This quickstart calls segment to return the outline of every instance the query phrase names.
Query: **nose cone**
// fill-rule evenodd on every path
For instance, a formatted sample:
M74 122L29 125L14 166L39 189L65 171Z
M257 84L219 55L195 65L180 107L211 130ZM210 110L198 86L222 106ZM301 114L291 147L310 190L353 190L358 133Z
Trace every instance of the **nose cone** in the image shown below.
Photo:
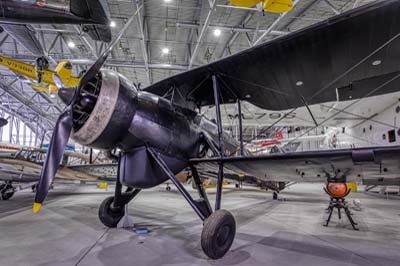
M71 87L67 88L60 88L58 91L58 95L63 102L67 105L69 105L71 102L74 96L75 92L75 88L74 87Z

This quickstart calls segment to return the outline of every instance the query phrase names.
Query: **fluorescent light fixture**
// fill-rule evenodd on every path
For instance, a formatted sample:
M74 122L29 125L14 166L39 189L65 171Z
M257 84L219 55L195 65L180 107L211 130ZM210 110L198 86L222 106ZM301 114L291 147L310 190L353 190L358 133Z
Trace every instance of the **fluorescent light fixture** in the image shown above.
M169 52L169 48L166 48L166 47L162 49L162 53L164 54L168 54Z
M302 86L303 84L303 82L301 81L297 81L296 84L296 86Z
M75 48L75 43L71 41L70 40L67 44L69 48Z
M115 21L111 21L110 23L110 27L114 28L115 26L116 28L116 22Z
M171 2L171 0L164 0L165 3L167 3Z
M221 30L217 28L217 29L214 30L214 36L219 37L221 34Z

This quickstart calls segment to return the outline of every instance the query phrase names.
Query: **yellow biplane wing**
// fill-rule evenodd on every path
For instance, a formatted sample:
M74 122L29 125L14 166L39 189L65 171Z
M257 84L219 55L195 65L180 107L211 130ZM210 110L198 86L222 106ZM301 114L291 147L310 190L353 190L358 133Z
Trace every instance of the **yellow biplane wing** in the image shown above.
M72 67L71 63L67 61L63 61L59 63L55 71L49 70L47 69L38 71L35 66L26 63L2 56L0 56L0 65L5 67L14 72L20 75L31 79L38 82L48 84L48 86L43 86L39 84L31 84L31 87L36 90L43 91L51 93L57 93L57 88L53 78L54 73L58 75L66 86L71 86L69 87L77 86L79 82L79 77L72 77ZM39 79L39 75L41 76Z

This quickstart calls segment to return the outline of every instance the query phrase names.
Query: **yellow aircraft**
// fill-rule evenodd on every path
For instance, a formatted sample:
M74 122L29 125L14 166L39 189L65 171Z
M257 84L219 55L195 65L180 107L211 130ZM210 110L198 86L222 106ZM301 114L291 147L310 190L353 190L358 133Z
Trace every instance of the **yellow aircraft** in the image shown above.
M293 1L291 0L229 0L231 4L236 6L247 7L249 8L255 6L259 3L262 3L263 9L269 12L276 13L282 13L290 11L293 7Z
M0 56L0 65L5 67L14 72L20 75L31 79L36 81L40 83L45 83L49 86L44 86L40 84L30 84L31 87L36 90L52 93L57 93L58 89L52 75L57 74L65 85L70 87L77 86L79 82L79 77L72 77L72 66L70 62L66 61L61 61L57 67L54 71L46 69L44 70L37 70L36 66L2 56Z

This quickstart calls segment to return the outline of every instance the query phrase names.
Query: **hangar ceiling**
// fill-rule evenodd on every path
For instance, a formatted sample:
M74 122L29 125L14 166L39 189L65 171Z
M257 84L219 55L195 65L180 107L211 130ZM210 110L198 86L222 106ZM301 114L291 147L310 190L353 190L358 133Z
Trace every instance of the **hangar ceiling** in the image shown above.
M108 9L111 19L116 24L112 30L114 35L132 14L137 14L137 18L130 29L125 34L107 62L106 67L115 69L143 88L162 79L181 72L225 57L260 43L300 29L355 7L371 2L371 0L294 0L295 6L291 12L284 14L263 13L255 8L231 8L228 1L216 0L136 0L103 0ZM64 107L60 100L48 93L35 91L27 84L27 80L3 68L0 68L0 93L1 109L20 119L40 136L51 131L59 113ZM30 27L35 32L43 48L53 61L51 68L55 68L55 63L68 58L74 65L74 71L76 75L87 67L105 49L106 45L94 41L76 26L68 25L41 25L35 24ZM35 56L4 31L0 35L0 54L9 57L34 64ZM242 111L252 113L252 107L249 106Z

